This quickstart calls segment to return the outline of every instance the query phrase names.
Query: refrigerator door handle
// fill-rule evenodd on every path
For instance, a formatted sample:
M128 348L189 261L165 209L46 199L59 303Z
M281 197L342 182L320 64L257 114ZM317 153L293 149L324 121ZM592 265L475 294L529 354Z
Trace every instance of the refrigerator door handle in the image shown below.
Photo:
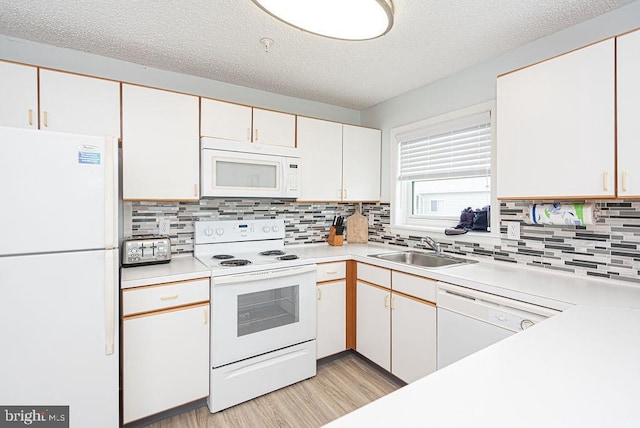
M108 135L105 139L105 163L104 167L105 177L105 188L104 195L105 199L104 203L105 209L105 245L106 249L112 249L117 247L117 240L116 236L117 230L117 200L116 193L118 188L117 159L117 144L114 144L114 138Z
M105 293L104 297L105 313L105 355L112 355L115 350L115 329L116 315L115 300L117 272L118 266L116 262L117 258L117 250L107 250L105 253Z

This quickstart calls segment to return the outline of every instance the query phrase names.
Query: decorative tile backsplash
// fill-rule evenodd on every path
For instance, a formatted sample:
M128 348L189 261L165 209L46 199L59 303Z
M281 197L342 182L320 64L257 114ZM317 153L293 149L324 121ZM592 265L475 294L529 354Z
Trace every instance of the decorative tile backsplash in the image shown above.
M640 284L640 201L600 201L596 203L600 213L596 224L588 226L566 226L530 225L522 223L530 201L502 201L500 205L500 225L504 221L521 221L521 240L506 240L506 227L500 227L501 244L491 245L484 245L456 240L452 237L441 241L443 251L463 255L490 257L496 260L569 272L589 276L620 279ZM363 214L373 213L375 218L375 226L369 228L369 241L395 244L410 247L421 247L420 242L421 237L392 234L390 230L390 204L364 204Z
M558 226L521 224L521 239L516 241L506 240L506 226L500 229L501 240L499 244L489 245L459 241L452 237L441 240L443 252L491 258L501 261L575 273L579 275L618 279L640 284L640 201L597 201L600 216L596 224L591 226ZM199 202L124 202L124 232L125 236L157 233L158 219L169 219L173 253L187 253L193 251L194 220L285 218L286 226L286 244L318 243L325 242L334 215L348 216L354 213L355 203L301 203L283 200L259 199L248 200L228 199L204 199ZM364 203L361 212L366 216L373 212L375 225L369 227L369 241L392 244L410 247L420 247L421 236L392 234L390 230L390 205L386 203ZM502 201L500 207L500 221L522 221L529 201Z
M204 199L197 202L124 202L124 237L158 233L158 220L167 218L170 222L170 234L173 253L193 252L194 221L203 220L231 220L284 218L286 226L285 244L296 244L325 242L332 222L335 215L348 216L354 214L354 204L344 203L299 203L291 201L266 199Z

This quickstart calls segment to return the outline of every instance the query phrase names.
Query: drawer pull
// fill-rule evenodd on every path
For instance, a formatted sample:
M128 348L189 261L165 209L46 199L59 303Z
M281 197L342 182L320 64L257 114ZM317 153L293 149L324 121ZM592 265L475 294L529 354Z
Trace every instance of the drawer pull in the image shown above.
M30 109L28 111L28 123L29 125L33 125L33 111L34 110Z
M326 274L330 275L334 275L337 274L337 271L327 271Z
M159 298L163 301L176 299L178 296L178 294L172 294L174 295L162 296Z

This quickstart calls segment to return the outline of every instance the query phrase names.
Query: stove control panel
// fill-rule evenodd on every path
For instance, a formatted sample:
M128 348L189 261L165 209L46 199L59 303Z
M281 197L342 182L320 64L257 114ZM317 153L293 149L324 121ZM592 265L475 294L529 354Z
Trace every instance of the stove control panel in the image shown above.
M284 239L285 235L284 219L256 219L254 220L237 220L199 221L195 222L195 244L211 243L241 242L271 239Z
M171 259L171 249L170 238L163 236L148 236L144 237L136 237L127 239L123 242L122 255L122 263L123 267L136 266L147 264L168 263Z

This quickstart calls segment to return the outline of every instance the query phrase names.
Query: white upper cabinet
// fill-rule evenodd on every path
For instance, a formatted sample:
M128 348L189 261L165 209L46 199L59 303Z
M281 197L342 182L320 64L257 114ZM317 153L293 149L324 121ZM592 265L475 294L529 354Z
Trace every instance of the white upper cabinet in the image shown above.
M123 199L128 200L199 200L199 154L198 97L132 85L123 84L122 90L123 130Z
M296 137L295 129L296 125L295 115L267 110L205 98L201 98L201 136L218 138L236 141L254 142L259 144L295 147Z
M638 112L638 100L640 100L640 30L618 37L617 42L617 108L618 142L617 146L618 162L618 196L622 198L627 197L640 197L640 171L637 165L640 158L640 122Z
M40 129L45 130L100 136L120 137L120 82L67 73L40 69Z
M499 77L497 83L497 196L504 199L515 198L540 199L606 197L615 196L615 97L615 47L612 38Z
M303 163L300 200L325 201L375 201L380 199L380 170L381 134L380 130L372 129L298 116L297 123L297 145L300 150Z
M0 126L27 128L37 129L38 125L38 117L37 68L35 67L0 61Z
M29 66L0 61L0 126L28 128L87 135L120 137L120 82L37 68Z
M343 129L343 160L342 165L343 187L343 200L354 200L375 201L380 200L381 130L348 125L344 124Z
M252 108L248 106L236 104L205 98L201 98L201 136L212 137L230 140L250 142L252 137Z
M290 147L295 147L296 143L296 116L291 114L278 112L256 108L253 108L253 142L259 144L274 145Z
M342 190L342 125L338 123L298 116L297 122L298 146L303 164L300 185L300 193L299 200L312 200L316 201L335 200L340 200Z

